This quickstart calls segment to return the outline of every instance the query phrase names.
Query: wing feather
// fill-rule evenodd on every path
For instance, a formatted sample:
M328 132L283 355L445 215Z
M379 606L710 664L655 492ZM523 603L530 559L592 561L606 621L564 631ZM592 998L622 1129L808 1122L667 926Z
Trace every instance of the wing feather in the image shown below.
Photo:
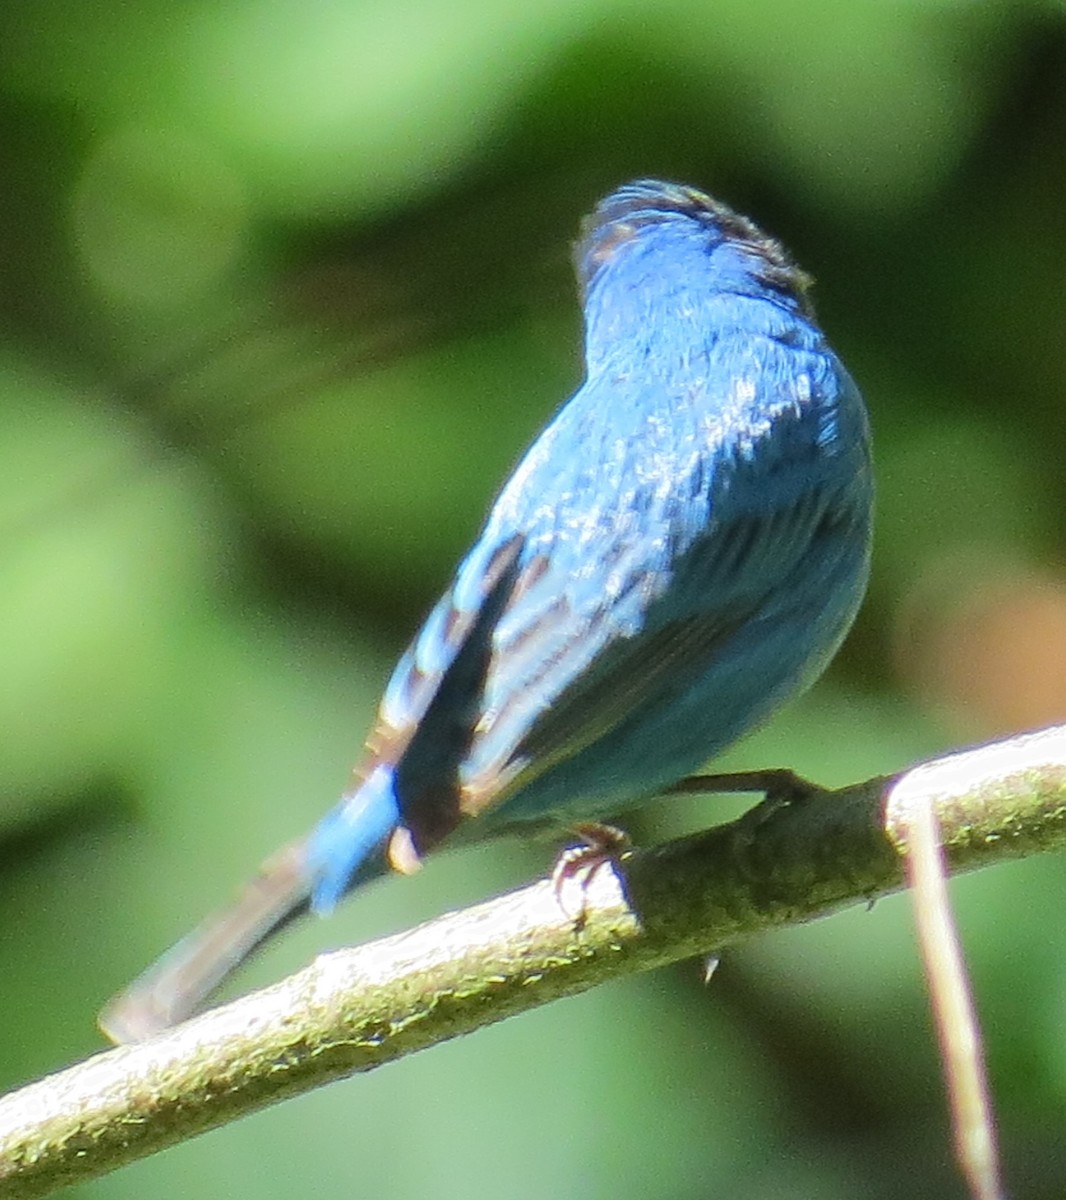
M472 815L504 800L502 782L509 796L619 728L643 707L657 708L690 687L723 653L738 631L768 617L788 602L787 579L791 566L807 557L814 541L837 542L828 509L813 491L785 510L737 519L697 542L672 571L668 616L658 610L655 601L665 588L665 580L634 579L647 620L638 638L617 628L612 603L577 621L555 602L533 615L499 648L486 685L490 695L501 672L510 672L513 647L520 635L528 653L543 639L555 652L539 659L539 670L524 689L501 689L501 701L483 715L464 776L463 811Z
M441 811L437 786L459 788L448 821L506 807L530 783L691 688L753 628L789 628L805 604L816 620L836 562L856 545L849 522L868 520L866 484L826 465L826 450L811 432L833 395L852 385L845 375L820 381L825 394L807 407L784 394L777 415L734 445L724 445L730 422L719 418L707 424L707 399L692 401L668 419L649 419L640 404L632 405L633 426L627 437L622 412L600 420L604 405L619 404L618 380L590 382L537 440L498 499L480 539L392 676L369 747L368 768L385 761L419 785L399 788L401 810L417 845L439 840L430 818ZM434 748L432 731L415 732L435 705L454 709L446 749ZM468 642L487 633L482 670L454 673ZM738 382L736 403L751 404L751 387L778 394L781 373ZM499 601L489 629L482 609L492 594ZM446 774L429 787L434 752ZM509 573L506 596L494 591L503 570ZM818 563L826 573L825 593L819 592ZM558 437L564 437L570 454L559 454Z

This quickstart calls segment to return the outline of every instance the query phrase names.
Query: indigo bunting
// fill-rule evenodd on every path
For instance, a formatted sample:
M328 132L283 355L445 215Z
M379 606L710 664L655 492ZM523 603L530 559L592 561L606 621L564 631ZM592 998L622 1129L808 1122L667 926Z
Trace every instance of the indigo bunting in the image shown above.
M348 890L390 868L407 873L440 844L540 826L573 829L642 803L698 769L821 673L851 624L865 587L869 563L872 487L867 416L860 393L817 326L808 297L810 281L781 247L749 220L691 187L641 180L609 194L587 221L575 257L585 316L586 379L531 446L496 499L479 537L390 678L360 768L342 799L312 832L269 862L236 903L178 944L103 1013L100 1023L115 1040L136 1040L183 1018L200 1006L225 974L279 925L306 908L327 913Z

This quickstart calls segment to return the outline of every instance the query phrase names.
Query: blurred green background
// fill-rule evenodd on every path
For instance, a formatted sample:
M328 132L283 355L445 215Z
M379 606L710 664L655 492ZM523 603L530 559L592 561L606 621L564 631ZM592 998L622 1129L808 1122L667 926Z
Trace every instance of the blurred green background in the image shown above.
M937 749L1066 718L1066 16L1054 3L539 0L348 0L10 0L0 10L0 1001L0 1086L15 1085L100 1048L93 1017L101 1002L330 804L344 783L389 667L473 535L498 481L580 376L580 322L568 257L579 219L605 191L633 176L664 175L712 190L781 237L813 274L821 320L868 397L875 430L880 502L874 580L859 624L826 681L728 756L729 766L789 765L830 784L898 768ZM899 1198L960 1196L907 902L898 898L731 951L707 989L695 964L599 990L256 1116L78 1190L87 1197L324 1197ZM1013 1196L1062 1198L1066 1183L1066 864L1048 858L960 879L953 887L982 1009ZM238 979L240 989L281 976L324 948L384 933L543 873L552 850L512 843L440 857L416 879L385 881L325 921L293 930ZM642 843L733 814L725 799L659 803L629 823Z

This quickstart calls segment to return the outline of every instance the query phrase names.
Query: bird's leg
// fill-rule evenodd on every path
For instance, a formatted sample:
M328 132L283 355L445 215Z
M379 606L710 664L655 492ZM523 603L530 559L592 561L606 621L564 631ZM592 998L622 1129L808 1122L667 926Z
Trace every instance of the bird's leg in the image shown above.
M667 794L763 792L763 798L733 823L733 840L737 861L745 873L755 879L756 873L749 863L748 857L761 827L783 809L807 803L828 790L785 768L773 768L754 771L691 776L679 781L667 789Z
M710 794L762 792L764 798L741 817L740 822L751 832L783 808L805 803L829 790L786 768L770 768L756 771L711 774L686 777L666 789L666 794Z
M763 793L764 798L757 807L770 804L774 810L785 804L801 803L825 792L825 788L786 768L770 768L752 771L689 776L667 787L664 794L680 794Z

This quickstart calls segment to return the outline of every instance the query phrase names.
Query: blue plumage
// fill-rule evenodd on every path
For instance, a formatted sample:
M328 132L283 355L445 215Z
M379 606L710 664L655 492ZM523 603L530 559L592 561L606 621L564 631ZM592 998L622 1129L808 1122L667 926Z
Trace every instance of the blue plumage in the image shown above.
M867 419L859 392L812 319L805 278L780 247L744 218L690 188L646 180L621 188L596 208L576 253L586 317L586 381L533 444L498 497L476 544L391 677L358 783L316 830L269 868L233 911L209 922L144 977L103 1019L113 1035L137 1036L183 1016L253 944L306 902L327 911L351 885L390 866L406 871L448 836L476 837L516 826L575 824L629 808L693 772L819 674L851 625L868 573L872 492Z

